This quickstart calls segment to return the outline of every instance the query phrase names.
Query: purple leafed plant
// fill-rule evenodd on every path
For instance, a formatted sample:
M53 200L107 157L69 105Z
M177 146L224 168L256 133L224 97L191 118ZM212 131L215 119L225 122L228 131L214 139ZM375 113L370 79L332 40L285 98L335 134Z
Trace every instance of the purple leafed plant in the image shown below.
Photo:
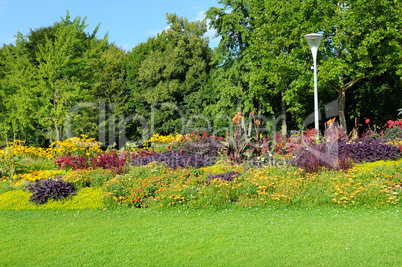
M338 146L340 154L345 154L349 157L353 159L353 161L358 163L363 162L369 162L383 160L394 160L402 157L402 153L398 147L390 144L386 144L383 140L374 140L360 139L356 140L347 142L345 141L339 142Z
M187 153L181 153L177 151L171 151L164 153L159 153L142 157L143 158L134 159L130 161L130 165L137 165L139 166L148 164L152 162L165 162L169 168L176 169L180 167L183 168L192 167L199 168L203 167L212 166L214 163L213 159L206 156Z
M207 183L210 183L212 180L217 179L221 179L223 180L232 182L237 175L237 173L232 171L232 172L225 173L214 175L210 175L207 180Z
M43 180L39 183L34 185L27 188L32 194L29 200L37 204L42 204L46 203L50 199L61 200L71 195L75 194L76 188L71 183L60 180L52 179Z

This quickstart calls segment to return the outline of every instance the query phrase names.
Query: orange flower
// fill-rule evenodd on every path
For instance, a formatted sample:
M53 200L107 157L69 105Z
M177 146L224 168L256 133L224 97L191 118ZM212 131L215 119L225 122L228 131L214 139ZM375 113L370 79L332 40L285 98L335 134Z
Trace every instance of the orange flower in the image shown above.
M334 118L329 120L327 123L328 125L332 125L335 121L336 118L334 116Z
M239 120L243 118L242 113L240 112L236 112L236 113L235 117L231 120L237 125L239 124Z

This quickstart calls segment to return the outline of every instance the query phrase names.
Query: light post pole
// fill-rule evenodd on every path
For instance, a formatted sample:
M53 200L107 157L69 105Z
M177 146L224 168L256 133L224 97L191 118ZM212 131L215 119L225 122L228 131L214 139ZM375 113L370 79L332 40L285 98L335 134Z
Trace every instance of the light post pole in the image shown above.
M313 33L309 33L311 34L304 35L304 36L308 43L312 52L314 65L313 64L314 72L314 101L315 121L315 128L317 132L317 137L318 139L319 130L319 126L318 105L318 100L317 79L317 74L316 61L317 53L320 42L322 38L322 34Z

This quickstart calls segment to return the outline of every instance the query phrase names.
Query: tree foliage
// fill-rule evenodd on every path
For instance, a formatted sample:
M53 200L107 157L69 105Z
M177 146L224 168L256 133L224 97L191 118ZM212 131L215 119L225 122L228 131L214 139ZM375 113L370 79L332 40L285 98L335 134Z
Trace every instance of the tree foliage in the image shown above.
M127 141L143 141L155 133L163 134L186 133L199 129L203 131L215 127L215 134L231 125L234 112L242 112L240 127L245 134L252 135L252 122L258 118L260 133L275 125L280 117L282 134L287 135L289 131L310 126L309 114L313 112L313 77L311 52L303 35L317 31L323 35L318 52L318 91L322 130L324 119L338 115L340 123L344 129L361 124L366 118L378 125L389 119L395 119L402 104L402 32L402 3L394 0L377 0L335 1L313 0L299 1L219 0L216 7L209 8L203 21L190 22L185 18L172 14L166 14L168 28L127 52L113 44L108 43L107 35L100 39L96 36L99 24L92 33L87 33L86 18L71 18L69 14L52 25L32 30L26 35L18 33L15 44L3 45L0 51L0 132L2 143L13 138L23 139L34 145L46 145L54 140L61 140L75 135L86 134L99 140L106 146L116 144L120 147ZM212 51L206 36L208 24L220 39L219 45ZM325 111L326 104L338 99L337 114Z
M167 23L171 26L155 38L150 39L147 44L142 44L133 49L129 59L134 59L129 66L127 73L128 77L134 77L129 80L132 98L129 105L130 110L140 118L144 118L149 122L140 134L153 131L164 134L175 132L184 132L186 125L182 122L188 120L191 116L202 114L205 105L204 94L209 77L210 63L212 52L208 46L207 38L202 37L206 30L206 22L191 22L174 14L167 14Z

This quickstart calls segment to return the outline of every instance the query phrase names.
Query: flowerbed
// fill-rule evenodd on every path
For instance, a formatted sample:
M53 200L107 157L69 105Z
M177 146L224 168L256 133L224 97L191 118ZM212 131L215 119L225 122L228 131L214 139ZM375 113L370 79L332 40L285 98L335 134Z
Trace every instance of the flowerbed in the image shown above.
M402 147L399 140L387 140L368 138L366 134L359 140L349 140L340 128L335 126L332 119L328 122L324 137L317 143L315 130L298 133L286 139L277 135L272 139L261 136L256 128L254 137L244 135L238 125L241 114L235 116L235 131L223 138L197 132L190 135L162 136L156 135L146 142L142 148L101 151L99 143L85 136L55 143L48 149L25 147L20 140L0 152L2 179L0 183L0 195L4 201L0 209L32 208L32 200L49 208L64 208L70 200L82 203L82 196L89 193L88 198L99 196L93 207L111 207L122 206L140 208L166 208L179 206L189 208L216 208L285 205L308 206L336 205L349 206L359 205L370 206L399 205L402 191ZM402 123L386 124L385 135L389 135L388 128L397 133ZM48 166L51 159L55 162L49 170L41 170L40 166ZM74 204L76 208L86 208L90 206L86 201L82 206ZM284 164L271 164L279 161Z

